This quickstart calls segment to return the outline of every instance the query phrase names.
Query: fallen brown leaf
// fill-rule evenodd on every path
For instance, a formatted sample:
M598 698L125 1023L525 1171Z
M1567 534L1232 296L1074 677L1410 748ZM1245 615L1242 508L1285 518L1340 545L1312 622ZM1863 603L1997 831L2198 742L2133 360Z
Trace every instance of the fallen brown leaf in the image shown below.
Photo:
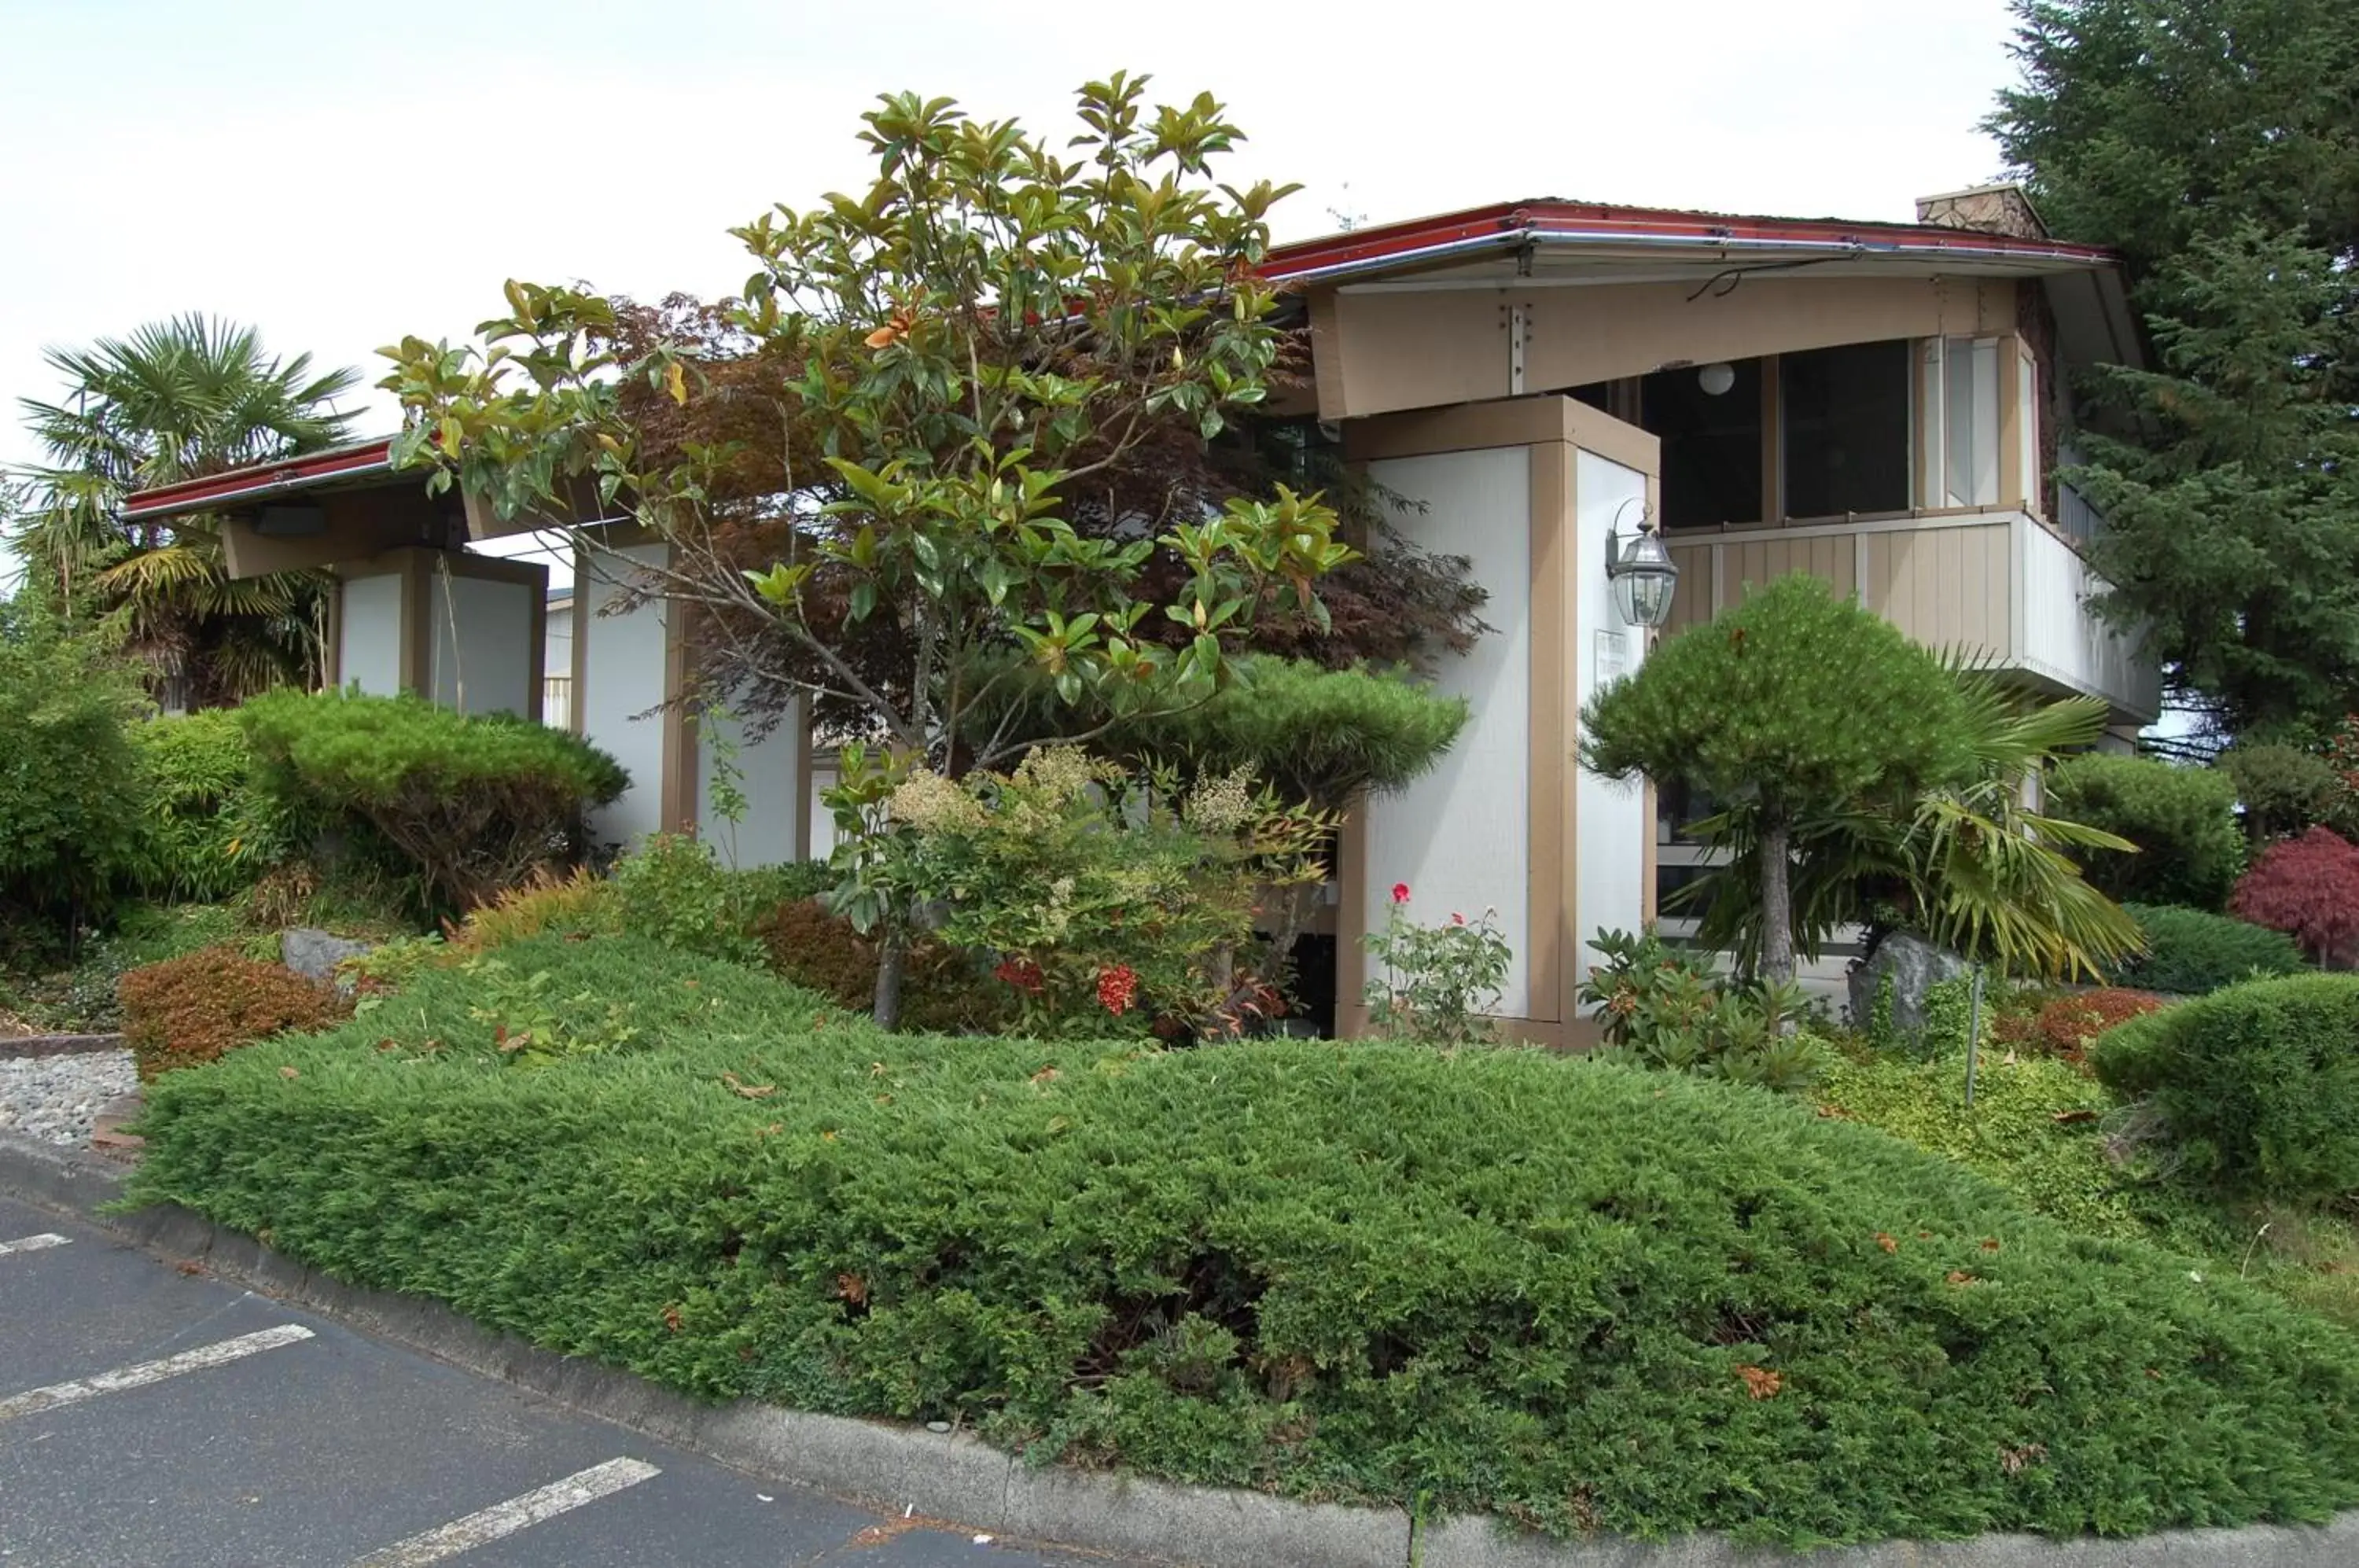
M1774 1398L1782 1388L1782 1376L1777 1372L1749 1366L1740 1366L1735 1369L1746 1385L1751 1398L1757 1400Z

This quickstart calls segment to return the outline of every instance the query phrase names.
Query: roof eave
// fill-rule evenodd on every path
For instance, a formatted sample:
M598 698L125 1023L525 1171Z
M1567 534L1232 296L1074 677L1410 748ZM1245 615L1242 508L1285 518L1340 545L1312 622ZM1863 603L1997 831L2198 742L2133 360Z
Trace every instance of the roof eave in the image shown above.
M136 492L126 498L120 514L125 521L212 510L230 505L391 472L390 437L350 443L284 460L263 463Z

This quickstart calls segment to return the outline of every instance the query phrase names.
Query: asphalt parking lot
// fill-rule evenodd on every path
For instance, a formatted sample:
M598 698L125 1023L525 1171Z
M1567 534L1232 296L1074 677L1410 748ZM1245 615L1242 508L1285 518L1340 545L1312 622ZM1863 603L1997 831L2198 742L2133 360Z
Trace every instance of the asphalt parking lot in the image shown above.
M900 1519L755 1478L148 1256L89 1227L25 1205L0 1201L0 1564L7 1568L405 1568L452 1560L469 1568L744 1568L856 1563L867 1568L1105 1568L1111 1558L1027 1549L940 1521Z

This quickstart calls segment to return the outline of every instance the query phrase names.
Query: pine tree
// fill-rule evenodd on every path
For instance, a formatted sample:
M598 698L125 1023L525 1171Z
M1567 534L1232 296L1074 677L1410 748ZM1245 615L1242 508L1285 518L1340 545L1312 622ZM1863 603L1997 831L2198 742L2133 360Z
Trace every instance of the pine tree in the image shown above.
M2107 612L2145 626L2179 695L2228 735L2315 733L2341 716L2359 689L2359 8L2343 0L2017 0L2022 85L2003 93L1988 125L2060 234L2120 248L2157 353L2154 369L2102 371L2086 383L2086 490L2112 525L2095 545L2096 564L2117 587Z

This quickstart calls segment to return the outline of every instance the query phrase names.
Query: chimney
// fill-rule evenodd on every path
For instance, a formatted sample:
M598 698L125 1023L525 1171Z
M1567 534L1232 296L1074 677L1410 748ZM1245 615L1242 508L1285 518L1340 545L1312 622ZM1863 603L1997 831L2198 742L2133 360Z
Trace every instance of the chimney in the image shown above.
M2046 239L2051 235L2020 184L2009 182L1987 185L1919 199L1916 203L1917 222L1921 225L1969 230L2027 239Z

